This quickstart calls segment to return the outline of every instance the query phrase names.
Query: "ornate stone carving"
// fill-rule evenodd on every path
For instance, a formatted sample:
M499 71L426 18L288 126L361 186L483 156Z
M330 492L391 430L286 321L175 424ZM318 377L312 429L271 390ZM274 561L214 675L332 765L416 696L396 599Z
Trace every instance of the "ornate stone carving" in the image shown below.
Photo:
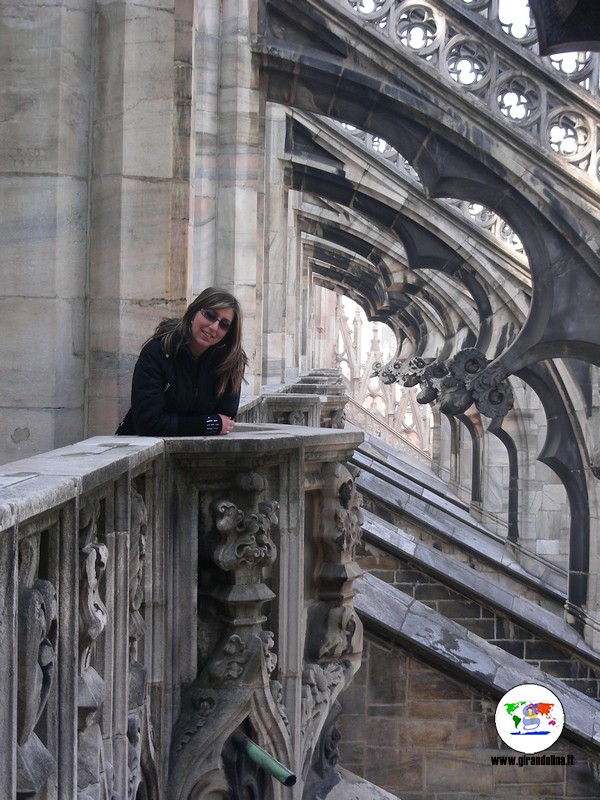
M484 354L476 348L466 348L455 355L451 360L449 366L450 372L459 380L463 381L465 384L477 374L478 374L484 369L488 362Z
M305 781L305 797L326 797L330 789L339 782L340 777L335 768L339 759L339 751L338 747L341 736L335 723L341 711L340 704L336 700L332 707L319 739L318 745L314 751L310 768Z
M128 747L127 766L128 764L128 800L135 800L137 792L142 780L141 769L142 743L142 721L139 714L134 712L128 715L127 735Z
M96 500L90 500L81 507L79 515L79 667L78 690L78 753L77 774L78 798L97 797L101 800L111 800L113 796L114 770L105 757L103 739L98 717L108 691L105 681L96 670L93 663L96 643L106 627L108 613L100 595L100 587L108 561L108 549L106 545L97 541L100 506Z
M143 578L146 554L146 541L148 522L148 514L143 498L132 486L131 493L131 519L129 549L129 624L130 658L133 659L137 658L137 641L143 637L145 630L145 622L140 611L144 600L144 589Z
M356 546L360 542L362 534L361 526L362 524L361 499L355 488L354 480L348 469L339 462L326 464L322 469L325 479L322 520L321 529L326 561L339 562L341 554L345 554L348 558L353 559Z
M397 382L401 382L407 387L416 386L420 381L426 366L426 362L420 358L413 358L408 363L405 370L403 362L395 360L386 364L377 361L373 364L371 377L379 377L384 384L391 384Z
M305 667L302 677L302 733L306 735L312 723L321 719L328 713L337 689L343 681L347 670L342 663L334 663L323 666L316 664L310 664Z
M361 624L353 607L346 605L342 605L329 610L324 642L319 649L319 658L337 658L362 649L362 634L359 642L354 641L355 634L361 631Z
M129 538L129 585L128 589L129 609L129 647L128 726L127 730L128 752L128 800L135 800L142 782L144 796L157 800L159 796L159 782L154 749L146 666L141 661L142 655L139 643L147 630L142 612L145 597L144 586L144 572L146 564L146 542L149 521L147 508L143 498L135 488L131 487L130 503L131 507Z
M21 560L19 573L18 628L17 734L17 797L32 797L42 790L49 777L56 770L56 764L52 756L37 736L34 730L47 703L54 679L57 636L57 602L56 591L51 582L37 577L39 566L39 536L28 538L19 543L19 552Z
M216 528L223 538L222 543L214 550L214 561L222 570L231 571L245 564L261 566L273 563L277 554L276 547L270 536L271 527L277 524L277 516L278 504L275 502L259 504L259 513L246 514L232 502L227 500L217 500L211 506Z
M338 429L344 428L346 417L345 413L345 409L342 408L334 411L331 416L331 428Z
M214 713L217 701L214 693L210 690L203 688L194 688L186 694L186 701L174 730L173 739L173 753L174 757L185 746L206 723L210 715Z
M97 505L90 504L81 508L80 515L79 542L80 547L79 554L80 569L79 578L79 653L80 675L90 666L93 645L106 627L107 617L107 610L100 596L99 586L107 565L108 557L108 548L103 544L95 541L97 533L97 519L100 511Z
M243 723L250 730L260 727L270 744L269 749L281 755L289 746L289 723L282 699L281 685L270 677L277 667L277 657L274 652L274 633L261 629L264 621L263 605L275 595L262 581L264 568L270 567L276 559L277 549L272 536L278 524L278 503L274 501L256 503L252 510L241 509L233 500L218 498L207 504L212 519L212 530L204 533L205 561L200 578L203 594L203 616L212 618L201 626L213 645L208 649L208 639L199 642L205 651L205 659L200 659L199 673L194 682L183 694L182 711L174 730L174 744L171 753L170 798L204 797L207 791L211 796L227 798L236 796L237 787L254 784L253 771L231 744L231 737L240 725L240 709L245 707L247 716ZM255 496L264 490L265 482L259 473L247 472L236 475L235 484L239 489Z
M513 406L514 402L514 398L512 390L507 381L501 381L499 384L488 389L477 392L473 391L476 405L479 411L486 416L491 418L504 417Z
M269 683L271 694L274 700L279 713L279 716L289 732L290 728L289 720L283 697L283 688L281 683L277 680L271 679Z
M438 402L442 412L449 415L457 415L463 413L474 403L480 413L492 418L505 416L512 407L514 402L512 390L505 376L499 369L488 366L488 361L483 353L475 348L465 348L447 362L433 362L427 365L422 358L412 358L404 370L398 370L399 361L394 362L392 366L377 364L373 372L373 376L379 376L385 383L402 382L405 387L412 387L420 383L422 389L417 396L417 401L422 404L432 404Z
M262 643L263 654L266 671L270 675L273 673L277 665L278 657L273 651L273 649L275 640L273 631L262 630L259 635Z
M354 560L356 548L361 541L362 531L361 497L356 489L353 475L342 463L326 463L321 470L323 479L318 537L323 557L316 570L317 582L315 588L317 599L308 609L305 651L306 655L302 680L302 741L303 775L307 775L313 756L324 735L324 727L336 697L343 690L359 667L362 648L362 624L352 604L352 582L362 572Z
M298 409L288 412L287 423L291 425L305 425L305 413Z
M448 370L444 363L438 362L433 362L427 366L422 370L420 379L421 389L416 398L418 403L423 404L433 403L439 396L441 383L448 377Z
M106 680L95 670L94 655L97 642L106 627L107 610L100 596L101 583L108 561L108 547L98 540L99 503L91 499L80 511L79 525L80 565L79 588L79 660L80 670L78 688L79 727L78 742L78 800L117 800L114 790L114 769L105 756L103 734L99 720L101 711L107 692ZM128 591L125 600L129 613L129 663L127 749L127 799L134 800L143 782L144 797L158 799L158 783L152 739L145 667L138 660L138 643L145 631L145 623L141 612L144 599L145 544L148 522L147 510L142 496L132 487L130 491L130 506Z
M55 669L56 625L57 608L56 593L52 584L48 581L36 579L31 587L23 587L19 592L19 625L18 648L19 675L17 696L18 702L17 731L17 742L23 745L33 733L35 727L47 702L53 682Z
M235 682L240 678L244 671L246 665L250 659L251 653L244 642L239 635L233 634L227 641L223 649L223 653L221 657L216 657L211 663L209 667L209 672L213 685L219 686L228 682Z

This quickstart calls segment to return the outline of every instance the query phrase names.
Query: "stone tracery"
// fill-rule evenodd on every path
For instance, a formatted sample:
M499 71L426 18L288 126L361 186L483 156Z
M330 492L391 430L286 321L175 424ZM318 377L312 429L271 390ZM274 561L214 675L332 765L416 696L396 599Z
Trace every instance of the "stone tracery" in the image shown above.
M374 5L367 10L362 3L351 3L356 13L379 31L426 60L467 90L474 93L513 124L526 127L530 134L547 150L551 150L598 181L596 166L587 156L588 141L593 150L598 148L593 121L594 108L585 108L577 96L565 97L562 101L566 107L558 117L555 111L556 99L540 89L548 74L537 74L529 67L519 69L511 85L507 86L505 74L521 46L536 52L535 26L531 17L525 32L520 36L514 35L516 28L514 23L502 21L500 13L489 2L478 4L464 2L465 7L480 14L506 35L507 48L517 47L517 51L492 58L481 36L475 35L461 17L459 7L445 15L432 3L411 3L388 2ZM587 51L570 58L557 56L547 57L546 63L568 81L582 87L593 96L598 96L598 88L590 78L598 61L598 55ZM539 115L543 121L541 125L534 125ZM562 92L555 86L554 93L558 97ZM350 0L337 0L346 4Z

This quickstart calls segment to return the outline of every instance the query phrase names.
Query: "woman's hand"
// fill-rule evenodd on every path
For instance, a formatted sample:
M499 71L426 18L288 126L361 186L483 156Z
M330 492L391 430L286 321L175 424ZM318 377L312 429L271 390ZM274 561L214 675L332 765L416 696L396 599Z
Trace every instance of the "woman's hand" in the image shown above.
M218 416L220 417L222 425L220 433L222 435L228 434L233 430L234 426L234 420L227 416L219 414Z

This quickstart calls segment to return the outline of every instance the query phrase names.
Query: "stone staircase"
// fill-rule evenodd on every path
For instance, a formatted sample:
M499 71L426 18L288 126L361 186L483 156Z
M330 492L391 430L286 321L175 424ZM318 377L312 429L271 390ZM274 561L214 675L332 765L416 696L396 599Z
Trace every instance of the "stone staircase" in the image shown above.
M363 543L357 560L366 573L355 582L355 604L368 630L392 640L498 698L518 683L538 683L554 690L565 706L566 734L597 756L600 745L600 657L564 618L565 574L551 564L538 560L537 575L521 567L517 550L469 516L468 509L421 463L412 463L383 443L369 438L354 454L353 463L360 471L356 481L364 500Z

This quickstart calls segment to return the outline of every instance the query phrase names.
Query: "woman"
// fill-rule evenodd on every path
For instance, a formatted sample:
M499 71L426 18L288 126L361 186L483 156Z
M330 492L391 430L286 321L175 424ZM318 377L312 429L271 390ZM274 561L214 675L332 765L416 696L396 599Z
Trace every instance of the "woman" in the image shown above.
M189 306L181 319L165 319L159 324L151 338L144 344L134 370L131 397L131 407L117 431L118 435L183 436L226 434L233 430L247 358L241 345L242 329L242 313L237 299L227 291L212 287L204 290Z

